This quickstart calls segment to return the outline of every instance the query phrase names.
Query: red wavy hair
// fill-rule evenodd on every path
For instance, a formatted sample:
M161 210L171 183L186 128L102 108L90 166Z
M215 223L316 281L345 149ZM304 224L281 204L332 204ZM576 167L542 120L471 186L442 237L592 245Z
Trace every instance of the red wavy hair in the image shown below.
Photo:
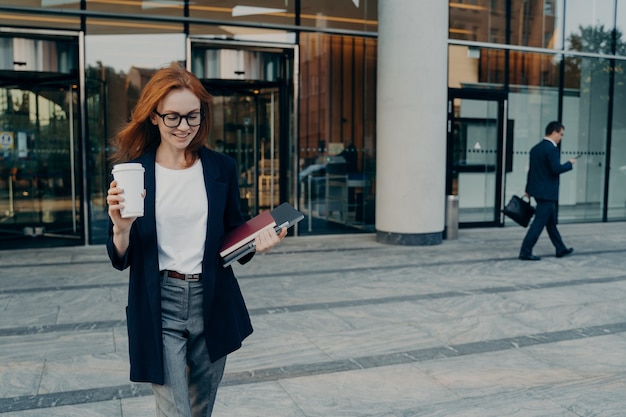
M151 123L150 116L156 110L158 105L171 91L181 89L188 89L197 96L200 101L201 110L206 115L203 123L199 126L197 134L185 150L186 160L189 166L198 158L197 153L199 149L206 145L212 121L211 106L212 97L206 90L199 79L192 73L183 68L178 63L173 63L169 67L158 69L141 92L136 105L131 114L131 119L112 139L111 144L116 149L110 158L115 162L123 162L134 159L157 147L161 141L158 127Z

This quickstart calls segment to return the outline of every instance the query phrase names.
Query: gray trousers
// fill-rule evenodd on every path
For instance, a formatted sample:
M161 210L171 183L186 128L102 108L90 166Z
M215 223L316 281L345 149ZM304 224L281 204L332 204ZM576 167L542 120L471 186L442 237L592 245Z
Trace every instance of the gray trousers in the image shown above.
M203 331L203 290L201 282L189 282L161 276L161 298L164 356L165 385L152 384L158 417L210 417L213 409L218 387L223 375L226 361L226 356L214 363L210 361Z

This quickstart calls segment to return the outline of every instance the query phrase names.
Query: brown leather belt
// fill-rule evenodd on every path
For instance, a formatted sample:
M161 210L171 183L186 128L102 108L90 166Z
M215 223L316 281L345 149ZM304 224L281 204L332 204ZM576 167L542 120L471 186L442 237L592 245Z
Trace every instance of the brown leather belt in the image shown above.
M200 281L201 277L201 273L191 274L185 274L179 273L175 271L169 270L164 270L160 272L162 273L160 274L165 275L168 277L185 281L195 282L196 281Z

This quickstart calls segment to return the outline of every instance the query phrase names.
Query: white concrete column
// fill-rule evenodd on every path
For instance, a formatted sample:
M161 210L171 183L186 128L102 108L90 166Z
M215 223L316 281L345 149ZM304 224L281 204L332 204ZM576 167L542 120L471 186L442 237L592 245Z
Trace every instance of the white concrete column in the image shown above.
M378 241L391 244L416 245L431 245L441 243L445 216L445 186L446 164L448 1L379 0L377 107L376 228Z

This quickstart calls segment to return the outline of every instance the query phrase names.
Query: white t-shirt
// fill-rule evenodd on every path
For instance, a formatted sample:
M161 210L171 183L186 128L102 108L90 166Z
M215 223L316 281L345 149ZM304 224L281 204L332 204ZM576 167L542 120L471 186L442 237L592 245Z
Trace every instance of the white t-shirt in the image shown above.
M156 184L155 209L159 264L159 270L169 269L180 273L191 274L201 272L208 215L208 203L201 161L199 159L194 165L186 169L178 170L169 169L155 163Z

